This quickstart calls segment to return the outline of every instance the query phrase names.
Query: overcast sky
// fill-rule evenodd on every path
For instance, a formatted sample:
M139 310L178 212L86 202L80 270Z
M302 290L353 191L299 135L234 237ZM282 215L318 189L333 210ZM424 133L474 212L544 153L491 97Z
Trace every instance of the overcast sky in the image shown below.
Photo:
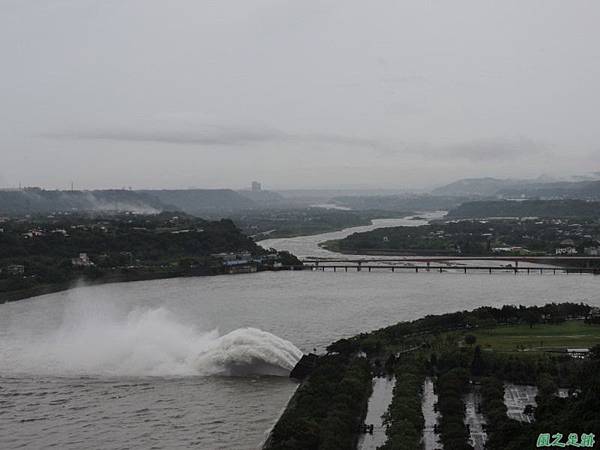
M423 187L474 176L534 177L543 173L558 176L585 173L600 169L600 3L596 0L408 1L292 0L0 0L0 186L33 185L64 189L74 180L76 188L131 187L244 187L256 178L268 188L303 187Z

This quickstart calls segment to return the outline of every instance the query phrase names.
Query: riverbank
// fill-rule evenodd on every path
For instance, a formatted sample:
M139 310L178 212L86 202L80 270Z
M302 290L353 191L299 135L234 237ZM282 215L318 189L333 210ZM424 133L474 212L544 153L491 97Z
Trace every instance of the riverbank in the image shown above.
M131 271L122 273L106 275L98 278L91 278L83 276L67 282L38 285L23 289L5 292L0 293L0 304L12 302L48 294L59 292L66 291L82 284L90 286L117 283L122 283L163 279L218 276L219 275L237 275L234 273L229 274L222 271L213 271L203 270L201 271L176 271L135 272ZM275 271L302 270L303 266L284 266L276 268L261 269L254 272Z
M375 220L400 219L405 218L413 213L409 212L387 213L386 214L378 213L369 214L363 211L357 211L360 215L352 222L332 224L323 224L316 227L306 228L296 231L284 231L274 230L270 232L264 232L251 236L257 244L263 241L273 239L286 239L315 236L323 234L333 233L357 227L367 227L372 226ZM410 220L427 220L422 218Z
M330 241L326 241L320 244L320 247L329 251L346 255L382 256L396 256L400 257L405 256L461 256L454 251L446 251L427 249L394 250L376 249L363 248L359 249L349 249L341 248L340 243L339 245L340 240L332 240Z
M330 250L323 248L320 244L327 241L342 239L352 234L370 231L377 229L404 226L414 227L427 224L430 221L441 217L446 213L443 211L425 213L420 213L419 219L414 216L407 216L399 218L376 219L372 220L370 225L345 228L341 230L337 231L313 235L306 235L290 238L275 238L264 240L258 243L266 249L274 248L280 251L285 250L299 257L326 257L339 256L340 254Z

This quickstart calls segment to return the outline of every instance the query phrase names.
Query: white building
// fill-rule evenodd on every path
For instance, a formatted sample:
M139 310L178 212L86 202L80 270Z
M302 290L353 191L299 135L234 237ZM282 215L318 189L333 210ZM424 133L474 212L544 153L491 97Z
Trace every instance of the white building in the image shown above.
M577 255L578 253L577 249L574 247L569 246L565 247L561 247L554 250L556 255L569 256Z
M80 267L87 267L94 266L94 264L89 258L87 254L88 253L80 253L78 257L71 260L73 266Z

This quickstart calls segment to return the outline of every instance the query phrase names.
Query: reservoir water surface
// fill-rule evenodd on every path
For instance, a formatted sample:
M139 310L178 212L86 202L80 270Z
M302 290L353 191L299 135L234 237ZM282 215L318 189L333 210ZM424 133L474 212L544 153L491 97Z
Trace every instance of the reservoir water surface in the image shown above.
M463 274L451 273L325 272L299 271L196 278L185 278L85 287L8 304L0 305L0 448L141 448L257 449L298 385L283 376L302 351L320 350L336 339L428 314L475 308L480 305L541 304L553 301L583 301L600 306L596 277L588 275ZM318 242L354 232L348 231L264 242L265 246L291 250L302 256L319 254ZM404 219L377 221L372 227L423 223Z

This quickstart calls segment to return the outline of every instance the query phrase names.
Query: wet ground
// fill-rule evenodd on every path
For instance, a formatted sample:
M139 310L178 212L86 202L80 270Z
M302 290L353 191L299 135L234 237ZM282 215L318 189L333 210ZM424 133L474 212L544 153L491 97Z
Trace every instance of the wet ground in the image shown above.
M437 396L434 392L432 379L428 377L425 381L423 391L423 395L422 410L424 418L423 445L425 450L441 450L443 447L439 440L439 436L435 431L435 426L438 422L439 414L435 409L435 405L437 402Z
M375 450L386 442L387 438L385 433L386 429L382 422L382 416L387 410L391 401L393 393L393 388L395 384L395 378L389 379L385 377L380 377L373 380L373 392L369 400L367 415L365 421L367 425L373 424L373 434L363 434L360 439L358 445L358 450Z
M466 413L465 414L465 422L468 426L470 431L470 442L475 450L484 450L487 436L484 429L486 422L485 418L481 412L480 406L481 402L481 398L478 387L474 387L474 390L468 394L465 398Z
M505 385L504 402L507 408L507 414L509 418L522 422L529 423L533 421L533 417L522 413L527 405L536 406L535 398L537 394L538 390L536 386L524 385L517 385L508 383Z

